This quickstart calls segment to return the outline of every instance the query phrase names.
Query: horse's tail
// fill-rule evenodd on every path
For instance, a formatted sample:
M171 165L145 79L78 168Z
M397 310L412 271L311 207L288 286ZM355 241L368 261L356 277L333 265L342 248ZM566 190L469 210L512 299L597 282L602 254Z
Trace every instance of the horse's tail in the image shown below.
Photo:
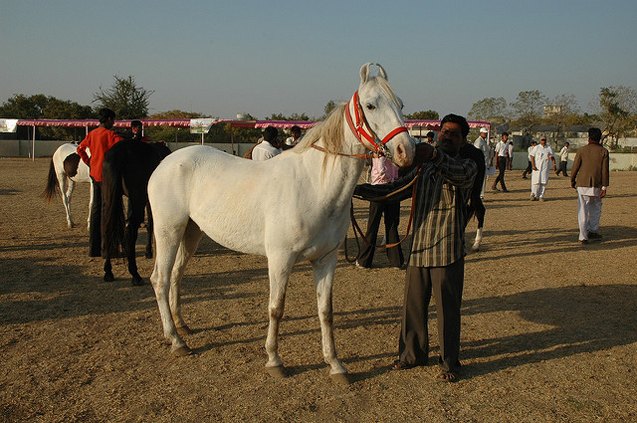
M123 205L122 166L115 160L117 156L107 154L103 166L102 174L103 178L102 185L102 214L101 218L102 242L102 254L104 258L117 257L121 254L121 247L124 241L124 212Z
M54 195L56 195L58 188L58 181L53 160L51 159L46 187L42 193L42 195L46 200L50 201Z

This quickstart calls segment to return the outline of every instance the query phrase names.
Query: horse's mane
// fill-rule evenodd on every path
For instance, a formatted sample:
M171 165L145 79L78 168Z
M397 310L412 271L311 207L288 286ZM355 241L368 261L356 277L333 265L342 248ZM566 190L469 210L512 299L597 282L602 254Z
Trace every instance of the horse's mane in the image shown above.
M344 137L343 126L345 102L336 107L328 116L324 121L320 122L309 130L303 137L297 146L294 147L291 151L296 153L300 153L310 148L321 139L323 140L323 146L328 152L336 154L340 152L340 147Z

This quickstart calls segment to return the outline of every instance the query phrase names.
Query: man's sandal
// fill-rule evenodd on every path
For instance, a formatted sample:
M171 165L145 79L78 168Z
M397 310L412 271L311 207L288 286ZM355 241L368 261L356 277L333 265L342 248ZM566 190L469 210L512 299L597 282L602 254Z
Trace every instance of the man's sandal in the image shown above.
M439 381L453 383L458 381L459 377L458 373L450 371L443 371L437 376L437 380Z

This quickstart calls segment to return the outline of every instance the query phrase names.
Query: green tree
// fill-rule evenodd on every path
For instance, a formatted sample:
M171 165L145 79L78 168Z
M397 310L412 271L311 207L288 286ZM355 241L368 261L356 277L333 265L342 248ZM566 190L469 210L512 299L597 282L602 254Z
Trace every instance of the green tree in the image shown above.
M530 91L521 91L518 95L516 99L511 105L514 112L515 124L526 131L530 130L532 127L540 124L544 106L547 104L547 98L538 90L532 90Z
M293 113L293 114L289 116L285 116L284 114L278 113L277 114L273 114L268 117L264 118L267 120L272 120L295 121L308 121L311 119L304 113L299 114L297 113Z
M16 94L5 102L0 107L0 116L13 117L21 119L86 119L95 117L91 107L67 100L61 100L55 97L42 94L38 94L30 96L26 96L22 94ZM84 131L76 128L46 127L41 127L36 131L40 139L49 139L72 140L80 139L84 135ZM19 130L18 137L26 137L26 129Z
M112 87L104 89L100 86L99 91L94 93L93 97L99 108L105 107L114 111L118 119L129 119L144 118L148 116L149 102L149 97L155 92L137 86L135 79L132 75L125 78L114 75L114 83Z
M406 119L425 120L438 120L439 118L439 113L433 110L426 110L422 111L418 111L411 114L404 115Z
M474 103L468 115L470 119L489 121L498 124L502 124L510 120L510 118L507 107L507 101L502 97L494 98L496 97L489 97L480 100Z
M329 100L325 106L324 109L324 114L323 119L327 117L333 110L337 108L338 104L335 100Z
M605 126L605 134L604 139L611 139L611 147L616 148L618 144L619 139L626 136L630 131L634 130L637 123L636 115L637 111L637 91L630 87L620 86L601 87L599 98L599 105L601 109L600 118L603 122Z

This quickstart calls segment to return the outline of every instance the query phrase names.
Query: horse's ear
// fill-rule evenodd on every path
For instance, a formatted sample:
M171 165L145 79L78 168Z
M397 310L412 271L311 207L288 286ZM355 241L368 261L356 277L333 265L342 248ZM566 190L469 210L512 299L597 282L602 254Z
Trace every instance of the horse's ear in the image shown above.
M369 69L371 65L371 63L367 63L361 66L360 70L361 84L363 84L367 82L369 75Z
M383 79L388 80L387 74L383 67L380 64L376 63L376 67L377 66L379 70L379 74Z

